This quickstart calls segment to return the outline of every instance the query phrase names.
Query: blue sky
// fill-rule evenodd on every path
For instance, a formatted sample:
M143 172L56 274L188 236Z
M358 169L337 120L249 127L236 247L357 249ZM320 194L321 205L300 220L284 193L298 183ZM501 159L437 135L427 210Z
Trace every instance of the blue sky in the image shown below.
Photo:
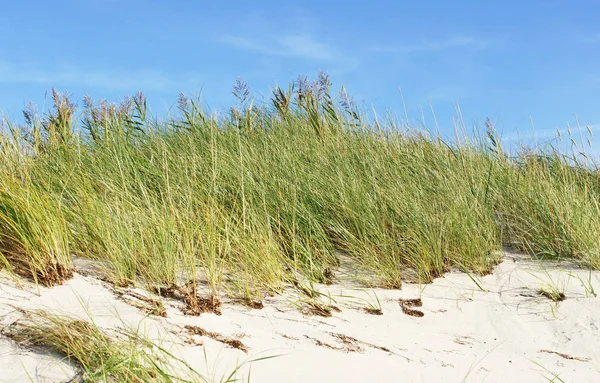
M434 126L428 103L432 102L442 134L451 134L455 103L459 103L466 126L481 125L487 116L493 119L505 136L530 135L532 118L537 136L541 137L578 121L600 131L600 1L553 0L503 1L270 1L224 1L220 2L136 0L32 1L5 1L0 9L0 109L8 116L19 120L20 111L30 99L41 109L49 107L43 95L52 88L69 91L80 101L85 94L114 101L142 89L148 96L153 111L160 114L175 104L179 91L192 96L202 91L202 98L213 110L226 109L233 101L231 90L238 76L248 82L257 98L267 97L274 84L285 85L301 74L314 78L320 69L330 74L335 89L343 84L365 110L373 107L382 115L388 108L399 116L404 116L400 87L412 122L422 119L421 107L428 126Z

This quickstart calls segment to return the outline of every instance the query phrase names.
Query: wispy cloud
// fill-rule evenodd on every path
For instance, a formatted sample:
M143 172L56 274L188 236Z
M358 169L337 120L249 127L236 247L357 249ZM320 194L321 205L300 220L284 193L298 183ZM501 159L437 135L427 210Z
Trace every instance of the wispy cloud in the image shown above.
M327 71L330 75L340 76L356 72L360 67L363 61L364 50L347 48L347 41L329 29L333 26L329 23L324 23L319 16L315 17L304 10L296 7L287 8L286 14L290 17L283 18L260 12L251 12L241 21L230 23L226 31L216 31L213 41L224 48L232 50L233 54L249 58L246 66L251 68L254 63L266 60L274 63L280 68L279 73L295 70L302 72L318 69ZM261 67L262 76L265 77L265 70ZM290 18L295 22L289 23Z
M579 43L589 44L593 44L600 43L600 33L595 34L586 36L580 36L580 37L576 39Z
M376 44L371 47L372 51L384 53L402 53L407 54L423 52L438 52L451 49L470 48L482 49L488 46L490 42L486 40L482 40L471 36L457 36L451 38L435 41L422 41L418 43L404 43Z
M85 70L81 68L69 66L63 66L51 69L44 69L31 65L19 65L15 63L0 61L0 83L11 83L36 84L52 86L84 86L103 89L120 90L169 91L177 91L188 87L193 84L197 85L203 82L203 77L196 73L185 73L174 76L168 75L161 71L151 69L132 72L101 70Z
M220 37L217 41L222 44L238 49L259 54L267 58L275 60L282 58L287 59L299 59L313 65L319 65L331 75L340 75L354 72L360 67L361 59L355 55L349 55L337 47L330 43L319 40L307 33L289 33L273 37L270 35L262 35L262 37L249 37L238 35L227 35Z
M313 37L307 34L289 34L271 40L267 39L250 38L241 36L227 35L219 39L219 42L238 48L267 55L287 57L294 57L318 61L331 61L341 56L341 55L335 48L328 44L317 40Z

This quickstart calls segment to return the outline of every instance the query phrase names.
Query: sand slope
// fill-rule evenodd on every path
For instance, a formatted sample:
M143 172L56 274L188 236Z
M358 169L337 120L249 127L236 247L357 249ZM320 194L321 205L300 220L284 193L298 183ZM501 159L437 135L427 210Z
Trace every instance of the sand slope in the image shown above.
M265 300L265 309L257 310L233 303L224 303L222 315L204 314L198 317L184 316L179 309L180 302L166 300L167 318L151 316L116 296L112 287L93 277L78 274L64 285L48 289L22 282L20 288L5 274L0 274L0 326L8 326L23 315L13 308L40 308L84 318L92 317L99 326L106 329L129 325L138 326L143 333L182 356L193 366L216 381L249 358L276 355L281 356L243 366L237 377L247 377L251 365L251 382L376 382L548 382L556 373L564 382L600 382L600 298L596 298L584 287L589 279L593 287L600 293L600 272L589 272L562 264L534 261L522 255L507 253L505 259L492 274L478 279L483 291L464 273L452 272L428 285L405 285L402 290L354 289L350 284L318 287L328 298L321 298L341 309L330 317L303 315L296 306L299 297L292 292ZM56 357L23 348L0 336L0 382L65 382L75 375L73 368ZM539 294L539 290L553 285L566 294L566 300L557 303ZM363 311L368 302L376 304L375 294L381 303L384 315L373 315ZM220 342L224 338L239 339L248 349L247 354ZM215 334L217 339L190 334L185 325L200 327ZM423 306L404 304L417 317L405 313L399 300L420 298ZM125 299L135 302L136 289L128 299L128 290L123 290Z

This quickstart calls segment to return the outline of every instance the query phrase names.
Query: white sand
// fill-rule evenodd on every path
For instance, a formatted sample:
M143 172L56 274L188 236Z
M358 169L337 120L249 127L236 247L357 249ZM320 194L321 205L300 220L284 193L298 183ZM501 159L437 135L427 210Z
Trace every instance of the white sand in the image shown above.
M525 382L548 382L556 373L564 382L600 382L600 300L587 292L575 274L585 281L590 277L587 271L544 262L533 261L523 256L507 253L504 261L492 274L479 279L485 293L465 273L451 273L429 285L405 285L402 290L363 289L355 290L340 285L319 286L321 292L327 292L341 310L328 318L303 315L292 303L297 297L294 293L266 299L264 310L254 310L235 304L223 304L223 315L205 314L198 317L184 316L179 309L179 302L166 300L168 318L148 317L140 310L116 298L109 286L95 278L78 274L62 286L39 289L24 282L20 289L6 274L0 274L0 326L8 326L22 315L11 306L27 309L39 308L84 318L89 314L100 327L107 329L125 325L140 326L141 331L182 356L199 371L217 380L248 358L275 355L282 356L250 364L252 382ZM8 339L0 337L0 382L65 382L76 372L57 357L21 348ZM190 336L180 330L185 325L195 325L207 330L240 340L250 349L247 354L206 337L193 336L200 346L183 343ZM421 317L409 316L402 311L398 298L422 298ZM566 294L567 300L557 303L537 294L538 290L553 284ZM368 294L381 300L384 316L371 315L363 311ZM600 272L591 272L591 285L600 293ZM249 372L246 365L236 377L245 378ZM344 343L335 333L354 338Z

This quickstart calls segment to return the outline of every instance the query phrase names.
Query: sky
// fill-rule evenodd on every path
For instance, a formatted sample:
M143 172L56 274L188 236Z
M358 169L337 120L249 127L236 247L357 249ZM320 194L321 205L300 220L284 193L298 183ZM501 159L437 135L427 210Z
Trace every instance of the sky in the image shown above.
M31 100L42 110L48 110L50 90L69 91L80 105L84 95L114 101L143 90L154 113L160 115L175 107L179 92L198 97L212 110L224 111L235 102L231 91L238 77L248 83L257 101L267 100L274 85L286 86L302 74L313 80L321 70L329 74L335 91L343 85L363 110L385 115L388 110L402 120L407 115L411 123L435 128L432 105L441 135L451 135L458 107L467 128L482 127L486 118L491 118L504 138L552 137L557 129L588 125L600 138L600 0L454 1L282 1L102 0L6 1L0 6L0 109L9 119L20 120L23 107Z

